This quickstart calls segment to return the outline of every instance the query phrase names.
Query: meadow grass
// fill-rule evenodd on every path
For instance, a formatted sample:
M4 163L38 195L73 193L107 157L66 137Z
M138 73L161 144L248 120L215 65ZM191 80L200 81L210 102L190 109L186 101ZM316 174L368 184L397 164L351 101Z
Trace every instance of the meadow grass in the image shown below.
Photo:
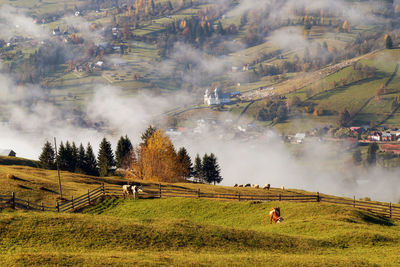
M250 265L269 266L272 258L276 266L393 266L400 263L398 254L400 235L400 228L398 224L369 213L322 203L252 202L224 202L200 199L183 199L179 198L135 201L111 198L107 198L80 213L66 214L13 211L0 211L0 261L12 265L83 265L87 266L124 265L157 266L173 265L182 266L192 265L211 266L246 266ZM266 215L270 208L277 205L281 206L284 223L269 225L266 220Z

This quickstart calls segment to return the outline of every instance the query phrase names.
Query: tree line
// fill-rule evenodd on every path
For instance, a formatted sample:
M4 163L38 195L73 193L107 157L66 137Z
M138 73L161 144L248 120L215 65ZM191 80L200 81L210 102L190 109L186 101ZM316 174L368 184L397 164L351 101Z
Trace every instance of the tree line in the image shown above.
M86 149L81 143L79 147L73 142L61 142L57 151L53 145L47 141L42 148L42 152L39 158L40 166L45 169L49 169L53 170L58 168L61 170L96 176L107 176L114 175L117 168L123 169L126 177L141 180L145 180L161 182L184 182L193 178L196 182L209 183L219 183L222 181L221 172L216 156L212 153L210 155L206 154L202 158L197 154L194 167L191 158L184 146L176 150L169 137L150 125L141 137L142 142L136 146L133 146L128 136L121 136L118 142L114 153L110 142L105 138L101 141L96 158L90 143L87 144Z

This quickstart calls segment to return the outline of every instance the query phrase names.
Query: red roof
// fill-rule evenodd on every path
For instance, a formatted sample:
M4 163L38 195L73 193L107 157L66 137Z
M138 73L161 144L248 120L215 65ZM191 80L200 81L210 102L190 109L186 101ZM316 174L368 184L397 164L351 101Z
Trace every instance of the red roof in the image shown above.
M386 151L390 152L393 152L397 154L400 154L400 145L392 144L381 144L380 146L380 150L383 151L388 152Z

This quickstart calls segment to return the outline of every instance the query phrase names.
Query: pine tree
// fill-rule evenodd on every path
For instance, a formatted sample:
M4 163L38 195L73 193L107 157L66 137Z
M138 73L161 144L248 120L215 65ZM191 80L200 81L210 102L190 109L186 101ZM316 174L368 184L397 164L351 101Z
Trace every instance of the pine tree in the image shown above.
M351 118L351 116L348 110L345 108L344 110L340 112L339 116L339 120L338 123L340 127L345 126L350 122Z
M153 136L157 129L152 126L149 126L146 130L142 135L141 137L142 141L141 145L147 146L148 140L150 138Z
M108 142L106 138L103 138L102 142L101 142L99 151L98 156L98 158L97 163L98 161L99 175L102 176L108 176L110 172L110 170L115 164L114 157L110 142Z
M374 142L369 145L367 153L367 164L371 166L374 166L376 163L376 153L379 149L378 143Z
M360 150L361 149L357 149L353 152L352 156L353 162L356 165L360 165L362 161L362 154Z
M59 146L58 152L57 159L59 166L60 170L67 170L68 163L67 162L67 156L66 149L62 141L61 142Z
M55 169L55 153L53 148L50 142L47 141L44 145L42 151L42 152L39 158L41 168L48 169Z
M205 181L209 183L214 183L214 185L221 182L222 181L222 177L220 175L220 168L217 162L217 159L213 153L212 153L208 156L206 153L203 158L203 170Z
M78 153L78 149L75 143L76 142L73 142L71 148L71 153L70 166L70 170L71 172L75 172L77 163Z
M218 24L218 33L222 35L226 34L225 33L225 30L224 29L221 21L219 21Z
M81 143L78 150L77 154L76 167L76 171L80 173L86 173L85 171L85 167L87 163L86 162L86 153L84 148L82 144L83 143Z
M177 159L181 167L182 173L182 177L186 179L186 178L190 177L193 172L192 162L190 157L187 152L186 148L182 147L181 147L178 152L177 155Z
M392 39L390 35L386 34L384 38L385 40L385 46L387 49L391 49L393 48L393 44Z
M240 20L240 27L242 27L246 25L248 20L248 14L246 11L242 16Z
M85 173L89 175L97 176L98 174L97 164L95 155L91 146L89 142L86 149L85 160L86 158L84 169Z
M202 161L199 155L200 154L196 154L194 165L194 169L193 172L194 176L198 182L203 182L204 179Z
M128 136L123 137L122 135L118 142L115 154L116 158L116 165L118 168L122 167L126 167L126 163L125 165L124 162L126 158L129 154L133 147L131 142L128 137Z

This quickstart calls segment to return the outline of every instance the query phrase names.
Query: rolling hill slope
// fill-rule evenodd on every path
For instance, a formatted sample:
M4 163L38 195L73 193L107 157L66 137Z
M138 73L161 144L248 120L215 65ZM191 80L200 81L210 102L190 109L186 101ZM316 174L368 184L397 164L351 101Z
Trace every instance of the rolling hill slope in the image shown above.
M280 224L270 225L266 223L266 212L278 203L236 202L222 202L192 199L130 200L120 200L109 198L86 210L81 214L64 214L25 212L0 212L0 261L8 265L85 265L89 266L122 265L158 266L163 265L185 266L189 265L220 266L232 265L237 266L249 265L266 266L273 261L276 266L300 265L315 266L366 266L381 265L385 266L400 264L398 253L400 236L399 225L368 213L325 204L311 204L279 203L284 217L285 221Z

